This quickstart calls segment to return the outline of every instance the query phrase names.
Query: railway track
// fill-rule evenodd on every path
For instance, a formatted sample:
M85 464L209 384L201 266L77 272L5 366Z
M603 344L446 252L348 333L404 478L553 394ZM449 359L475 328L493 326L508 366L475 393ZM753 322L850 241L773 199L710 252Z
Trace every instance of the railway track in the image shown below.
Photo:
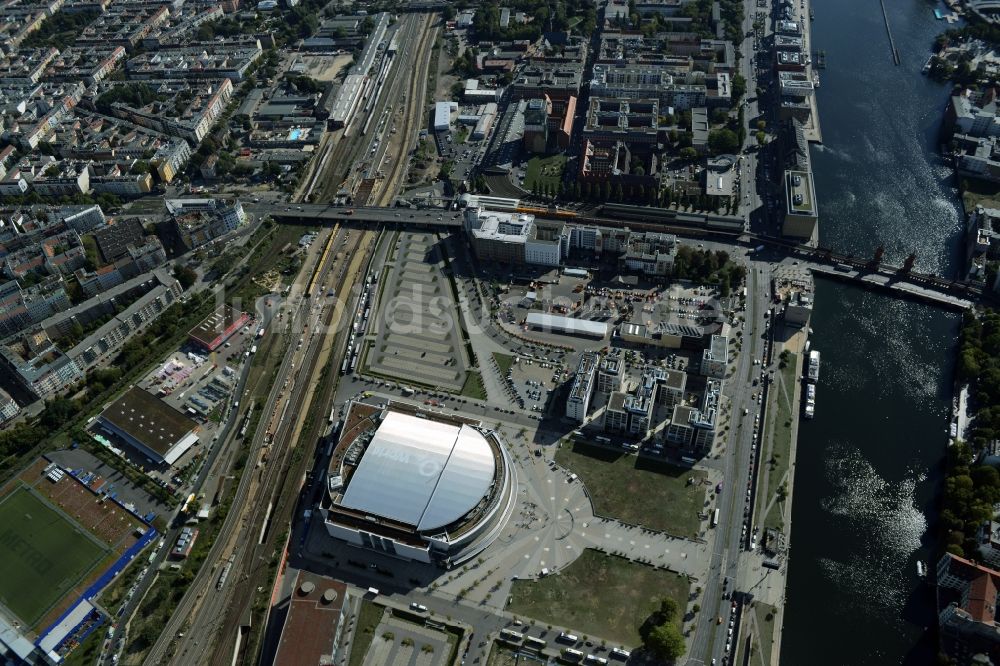
M239 570L241 561L237 551L237 545L245 530L254 523L258 503L249 500L255 499L257 492L273 483L277 465L265 466L259 470L255 468L257 461L275 445L276 438L268 435L277 435L273 421L281 415L288 404L288 399L283 397L287 384L294 379L296 354L288 353L283 360L277 376L290 379L283 384L277 383L271 388L264 408L271 411L261 422L254 435L248 454L248 462L236 491L231 510L219 531L206 559L179 605L162 631L159 639L146 656L145 663L166 664L173 649L180 640L182 649L186 643L194 643L198 637L179 637L184 630L191 615L199 612L206 599L206 591L214 588L216 565L222 561L224 554L232 552L238 556L234 558L234 569ZM247 515L248 510L254 511L253 515Z
M285 355L265 405L265 413L250 445L248 465L243 474L231 509L208 555L188 591L147 656L146 663L210 663L214 664L249 663L256 657L256 642L236 649L238 633L249 615L259 622L255 609L261 600L259 590L271 591L270 562L285 546L279 540L290 520L299 492L299 482L312 458L310 449L325 421L315 418L309 427L304 424L305 413L325 414L331 405L336 381L316 382L324 365L343 354L347 335L329 336L334 318L342 316L339 310L324 303L316 323L316 312L300 313L309 317L310 337L300 354L294 346L300 331L292 329L289 353ZM400 139L405 154L423 116L426 73L437 29L428 14L404 16L400 34L403 48L370 112L380 117L401 105L402 76L407 79ZM354 233L350 243L341 244L339 228L335 228L313 271L300 274L311 295L318 295L328 288L316 289L332 275L339 302L349 301L356 278L364 264L367 246L378 236L377 230ZM330 135L299 197L329 201L341 186L359 152L368 150L370 138L359 132L347 137L343 131ZM406 171L405 155L398 157L374 196L380 201L391 201ZM230 567L225 585L217 585L223 565ZM382 123L381 131L388 132L388 123Z
M233 663L236 635L248 614L252 612L258 590L270 593L273 580L268 566L272 557L279 557L285 545L281 540L284 529L293 519L292 512L297 502L302 479L313 458L312 446L326 422L323 418L314 418L309 427L304 427L303 417L306 413L321 415L326 414L332 401L335 381L316 382L323 366L329 364L335 345L342 344L347 335L338 334L331 342L325 332L317 341L300 369L302 373L296 384L298 391L297 410L281 420L281 433L275 433L275 442L284 442L280 472L271 486L269 501L265 504L262 497L249 524L256 528L249 533L254 537L228 604L220 607L220 612L227 611L219 632L210 664L224 666ZM352 243L344 248L344 268L347 274L341 283L337 299L346 300L364 260L366 246L375 232L365 232L354 236ZM237 656L237 663L254 663L261 635L257 641L241 646L242 654ZM324 311L320 331L326 331L338 328L336 318L343 316L332 307ZM264 528L257 534L257 525ZM331 271L340 265L333 263ZM254 623L265 618L255 618Z
M428 72L433 51L431 47L436 39L437 27L431 20L426 20L422 29L416 49L419 60L416 64L414 75L410 77L406 97L407 103L404 107L404 120L402 130L399 134L400 140L400 148L398 158L394 160L388 176L380 183L379 192L376 199L377 205L390 205L405 176L408 165L407 153L414 140L414 135L424 116L424 100L426 92L427 76L419 76L419 72Z
M399 99L403 81L408 81L407 90L411 87L415 79L426 80L426 72L421 73L417 66L426 62L426 57L419 57L423 52L427 47L426 35L430 28L431 14L406 14L400 19L402 23L398 40L402 50L395 57L395 61L381 89L377 91L378 99L369 112L371 118L382 118L387 110L396 108L402 104L412 102L412 98ZM343 136L333 145L327 162L328 168L321 173L319 169L313 174L316 179L314 201L331 201L350 176L356 162L365 158L371 136L360 131L348 136ZM381 153L374 156L377 163L381 158ZM421 99L418 103L422 113L423 103Z

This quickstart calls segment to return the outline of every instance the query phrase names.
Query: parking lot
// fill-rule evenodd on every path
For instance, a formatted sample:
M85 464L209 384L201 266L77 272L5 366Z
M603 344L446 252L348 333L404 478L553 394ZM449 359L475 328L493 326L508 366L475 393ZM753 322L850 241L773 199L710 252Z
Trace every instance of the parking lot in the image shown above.
M256 324L252 321L235 333L214 352L206 354L187 345L172 353L160 364L137 383L139 387L161 398L164 402L200 424L199 441L177 461L173 467L151 473L163 482L179 485L182 479L176 474L213 443L220 427L239 398L233 396L244 364L249 358L256 341Z
M406 621L387 613L374 631L375 635L365 657L364 663L373 666L383 666L413 664L420 666L443 666L448 663L451 650L446 633Z
M571 363L537 360L529 356L514 356L509 367L501 375L505 382L505 386L509 396L520 408L539 414L543 414L551 410L558 411L560 406L555 398L558 387L569 379ZM571 356L569 360L574 360L575 356Z
M393 266L380 297L376 336L367 356L367 367L374 374L398 378L402 382L441 388L455 393L462 390L468 365L462 350L463 345L457 320L449 278L442 273L443 260L437 236L426 233L401 233L393 252Z

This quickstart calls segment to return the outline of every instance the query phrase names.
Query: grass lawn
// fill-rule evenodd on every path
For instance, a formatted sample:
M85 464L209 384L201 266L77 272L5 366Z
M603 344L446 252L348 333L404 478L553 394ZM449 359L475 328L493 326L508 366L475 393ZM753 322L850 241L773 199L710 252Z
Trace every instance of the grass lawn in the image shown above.
M512 355L494 352L493 357L502 376L506 376L507 373L513 365L514 361L514 357Z
M688 580L672 572L660 570L588 549L566 569L537 581L515 581L512 590L513 600L507 611L546 623L570 628L576 633L607 640L626 646L640 645L639 628L665 597L672 598L680 609L685 608L690 587ZM677 622L680 627L681 617L678 613Z
M519 660L516 652L505 646L495 641L490 650L487 666L516 666L523 662ZM541 663L539 662L525 662L522 663Z
M561 180L566 160L565 155L559 154L546 157L535 157L528 161L525 177L524 187L530 191L536 183L541 187L549 184L556 188Z
M769 496L761 498L760 511L765 511L771 499L775 495L788 468L792 441L792 430L787 424L795 417L795 410L799 407L794 402L794 388L799 379L796 372L797 354L789 353L787 365L780 371L781 383L776 382L770 394L774 397L770 409L772 415L769 419L767 431L771 449L765 449L766 455L762 461L768 477L767 490ZM776 502L759 523L771 528L783 529L783 522L781 513L783 502Z
M375 604L367 599L363 599L360 608L354 642L351 648L348 666L363 666L369 648L374 637L374 632L381 620L384 611L383 607Z
M966 211L973 211L977 205L982 205L985 207L1000 207L1000 185L971 179L964 179L962 183L966 186L962 193L963 206Z
M759 602L754 603L754 610L759 633L760 641L758 654L762 662L763 666L768 666L771 662L772 641L774 625L774 607L770 605ZM770 616L770 621L766 618Z
M107 632L106 626L102 626L94 631L80 644L72 650L63 662L64 666L89 666L95 664Z
M689 484L687 480L694 478L698 481L706 477L704 473L580 443L562 444L555 454L556 462L579 475L588 490L597 514L669 533L677 536L692 537L697 535L706 487L700 483Z
M54 604L80 581L109 551L77 526L68 521L53 507L25 487L20 487L0 502L0 569L3 573L0 584L0 601L28 625L34 625Z
M485 400L487 397L481 374L476 371L467 371L465 381L461 390L460 395L474 399Z

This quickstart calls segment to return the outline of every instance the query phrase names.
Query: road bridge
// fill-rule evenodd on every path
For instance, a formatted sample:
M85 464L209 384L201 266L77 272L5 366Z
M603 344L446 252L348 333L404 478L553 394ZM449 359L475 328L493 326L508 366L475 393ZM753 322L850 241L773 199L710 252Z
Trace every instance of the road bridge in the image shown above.
M573 216L561 210L558 219L585 225L595 225L672 233L681 237L706 238L748 249L763 247L778 260L788 256L797 260L814 274L955 310L970 309L983 295L981 286L965 281L952 280L912 270L915 257L911 256L903 266L894 266L878 261L879 252L870 260L839 254L828 248L809 246L778 238L750 234L595 216ZM352 222L360 226L375 224L398 228L458 228L462 226L462 212L443 209L421 209L382 207L347 207L324 204L277 205L251 204L246 208L259 215L269 215L279 222L319 224Z

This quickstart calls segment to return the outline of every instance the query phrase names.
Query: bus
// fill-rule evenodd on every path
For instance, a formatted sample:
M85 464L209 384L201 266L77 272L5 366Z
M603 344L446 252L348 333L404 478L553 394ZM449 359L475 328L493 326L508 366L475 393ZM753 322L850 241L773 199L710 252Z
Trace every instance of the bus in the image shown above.
M526 636L524 640L524 647L530 649L539 651L544 650L547 646L547 642L541 639L530 636Z
M717 527L719 520L720 513L720 509L716 508L713 513L711 523L712 528Z
M566 632L561 632L557 638L557 641L569 644L576 644L579 639L576 635Z
M500 630L500 639L509 643L520 644L524 640L524 636L519 632L506 628Z
M585 656L583 652L570 648L566 648L562 650L561 655L562 659L572 662L578 662L582 660Z

